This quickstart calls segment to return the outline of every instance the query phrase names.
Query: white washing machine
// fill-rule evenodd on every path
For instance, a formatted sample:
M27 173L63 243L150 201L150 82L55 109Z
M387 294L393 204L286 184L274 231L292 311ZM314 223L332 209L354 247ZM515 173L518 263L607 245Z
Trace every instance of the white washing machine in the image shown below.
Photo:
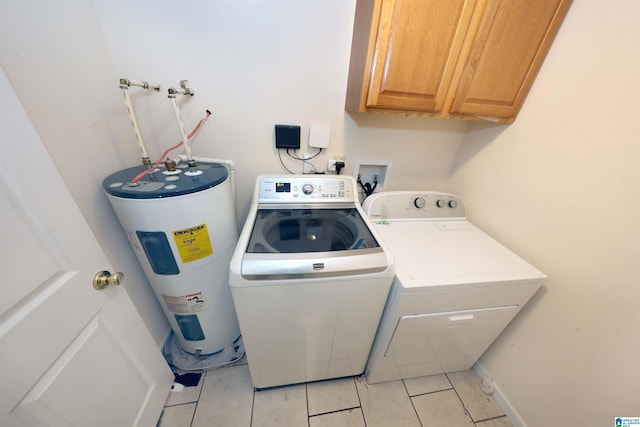
M348 176L287 175L258 177L250 210L230 263L230 285L244 343L253 385L257 389L355 375L363 373L394 274L392 258L379 241L359 203L355 180Z
M375 194L364 200L363 209L374 224L375 229L394 257L396 265L396 273L365 373L366 382L374 383L460 371L469 369L541 286L546 276L505 247L467 221L465 205L461 199L451 194L432 192L393 191Z

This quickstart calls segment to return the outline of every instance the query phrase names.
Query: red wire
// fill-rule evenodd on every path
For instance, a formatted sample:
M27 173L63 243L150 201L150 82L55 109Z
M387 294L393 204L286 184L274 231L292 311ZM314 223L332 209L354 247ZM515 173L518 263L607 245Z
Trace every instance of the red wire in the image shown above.
M130 183L135 183L147 174L156 169L158 166L167 155L171 151L178 148L183 145L184 141L180 141L180 142L164 151L157 161L152 167L145 170L136 176ZM205 118L201 119L191 132L187 137L189 141L193 136L199 129L204 122L211 114L211 112L207 110L206 113Z

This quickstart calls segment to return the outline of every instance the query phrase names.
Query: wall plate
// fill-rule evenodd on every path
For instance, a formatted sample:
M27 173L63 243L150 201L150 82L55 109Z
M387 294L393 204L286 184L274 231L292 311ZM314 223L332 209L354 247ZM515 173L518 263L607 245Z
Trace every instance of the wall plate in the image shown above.
M372 186L374 185L374 181L376 176L378 182L376 187L374 193L384 191L389 181L390 173L391 173L392 161L382 160L360 160L356 159L353 174L354 178L357 180L359 175L363 184L368 183ZM360 191L361 195L364 192Z

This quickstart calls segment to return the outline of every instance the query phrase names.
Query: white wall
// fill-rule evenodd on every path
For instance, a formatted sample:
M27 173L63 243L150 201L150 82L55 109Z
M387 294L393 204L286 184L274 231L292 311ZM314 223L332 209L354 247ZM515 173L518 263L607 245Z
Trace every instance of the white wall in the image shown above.
M127 289L158 343L165 337L168 326L101 190L101 180L112 172L139 163L139 155L117 83L120 77L160 82L164 87L161 93L132 92L142 131L152 158L181 139L165 90L186 78L197 93L193 98L181 99L183 116L190 129L209 108L213 113L194 145L195 155L232 159L236 162L238 187L237 212L241 225L245 218L256 175L267 173L286 173L280 164L274 145L274 125L278 123L302 125L302 149L305 153L309 125L316 123L331 126L331 138L328 152L321 155L315 166L320 170L334 154L346 155L346 173L351 173L356 159L390 160L394 164L387 188L443 188L467 124L463 122L397 117L371 117L345 113L344 106L355 0L227 0L191 1L32 0L0 0L0 60L11 83L89 223L115 267L127 273ZM302 166L288 161L289 168L299 172Z
M510 126L474 125L468 129L450 177L449 190L462 196L468 204L471 219L548 275L547 283L480 361L528 426L602 426L613 425L614 416L639 416L640 407L640 245L640 2L629 0L575 0L518 119Z
M323 170L334 155L346 155L345 173L351 173L357 159L391 160L393 164L390 187L403 188L409 176L420 186L442 186L459 145L466 123L423 120L412 118L366 117L345 113L344 106L355 0L322 0L318 1L278 0L183 2L156 1L151 10L147 1L129 1L125 10L110 0L95 0L99 19L119 75L133 79L154 80L168 87L178 85L179 80L187 78L197 95L185 100L183 114L188 127L193 126L207 107L214 113L193 147L198 155L234 159L238 169L239 213L240 224L244 220L256 175L268 173L287 173L280 164L274 144L274 124L293 124L302 126L302 148L300 154L305 155L309 124L323 124L331 127L331 138L328 150L317 158L316 169ZM163 89L162 95L144 97L138 105L141 125L149 142L149 150L156 155L179 140L178 130ZM285 154L285 163L293 172L302 172L300 163L288 161Z

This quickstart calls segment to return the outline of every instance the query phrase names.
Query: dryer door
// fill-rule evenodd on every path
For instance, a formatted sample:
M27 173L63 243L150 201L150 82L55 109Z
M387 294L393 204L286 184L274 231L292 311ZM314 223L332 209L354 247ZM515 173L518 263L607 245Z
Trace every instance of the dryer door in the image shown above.
M384 357L393 359L398 370L403 378L408 378L467 370L472 366L518 312L520 307L515 305L482 309L410 315L400 317Z

